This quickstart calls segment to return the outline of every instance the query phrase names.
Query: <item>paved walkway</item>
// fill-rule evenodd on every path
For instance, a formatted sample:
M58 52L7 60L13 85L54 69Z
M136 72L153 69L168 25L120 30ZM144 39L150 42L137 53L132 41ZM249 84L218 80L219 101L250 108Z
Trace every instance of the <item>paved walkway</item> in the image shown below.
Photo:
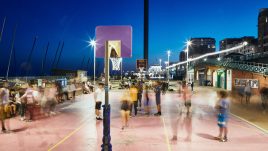
M187 118L185 114L179 115L177 106L181 99L176 93L168 93L162 96L162 107L163 116L159 117L149 116L144 116L141 111L137 117L131 118L129 128L121 131L121 121L119 112L120 108L120 104L119 99L121 95L121 91L110 91L110 100L112 109L111 118L111 133L113 150L120 151L131 150L146 151L171 151L175 150L192 151L224 151L228 150L232 151L245 150L266 150L268 147L268 135L262 131L239 119L232 116L229 123L229 141L225 143L220 143L212 138L218 134L218 128L216 124L216 118L212 106L215 102L216 93L214 89L199 88L193 98L193 113L191 118ZM26 151L30 150L39 151L53 150L58 151L96 151L100 150L102 135L102 121L95 121L94 109L93 94L77 97L77 101L74 103L67 102L58 106L58 113L56 116L28 123L22 122L17 119L10 119L10 127L15 132L7 134L0 134L0 151L12 151L10 150ZM151 96L151 103L153 110L152 115L155 111L154 93ZM177 130L178 141L171 141L172 137Z

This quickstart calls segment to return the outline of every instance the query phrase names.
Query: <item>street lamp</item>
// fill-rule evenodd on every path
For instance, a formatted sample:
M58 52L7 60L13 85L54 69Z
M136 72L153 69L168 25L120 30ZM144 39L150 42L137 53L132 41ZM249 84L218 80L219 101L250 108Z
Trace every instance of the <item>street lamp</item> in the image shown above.
M95 39L90 39L89 44L93 49L94 53L94 73L93 78L94 84L95 86L95 70L96 66L95 68L96 64L95 61L96 63L96 54L95 49L97 44Z
M170 55L171 51L169 50L167 51L168 61L168 67L170 65L169 60ZM168 82L169 84L169 67L167 70L167 74Z
M187 40L186 43L186 54L187 52L186 61L187 61L186 68L186 82L188 79L188 68L189 62L188 64L189 54L189 46L193 45L191 44L193 43L189 40Z

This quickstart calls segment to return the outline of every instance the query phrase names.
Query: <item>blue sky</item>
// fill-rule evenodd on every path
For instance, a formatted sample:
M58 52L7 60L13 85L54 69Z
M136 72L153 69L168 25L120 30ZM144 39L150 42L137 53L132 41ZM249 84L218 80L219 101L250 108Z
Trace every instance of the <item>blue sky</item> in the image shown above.
M99 25L131 25L133 28L133 57L129 59L124 59L124 70L135 70L135 60L143 57L143 0L43 0L0 0L0 17L1 25L5 15L7 18L3 35L3 39L0 44L0 75L4 75L6 71L11 40L12 31L16 23L18 25L15 43L16 61L12 61L11 75L23 74L23 68L20 67L26 60L31 49L34 37L38 36L36 48L33 54L31 75L40 73L41 61L44 54L44 48L47 43L50 42L47 61L45 67L47 73L49 72L59 41L65 41L64 49L59 65L60 68L76 69L81 67L82 60L85 55L84 69L90 56L90 74L93 68L93 52L87 46L86 40L95 35L95 27ZM201 0L150 0L149 24L149 60L150 64L158 63L158 59L167 60L166 50L171 49L172 53L170 61L178 61L179 53L183 48L184 42L187 38L194 37L211 37L216 38L218 47L219 40L230 37L254 36L257 37L257 20L259 9L268 7L267 0ZM102 59L97 59L99 64L98 69L99 74L102 70Z

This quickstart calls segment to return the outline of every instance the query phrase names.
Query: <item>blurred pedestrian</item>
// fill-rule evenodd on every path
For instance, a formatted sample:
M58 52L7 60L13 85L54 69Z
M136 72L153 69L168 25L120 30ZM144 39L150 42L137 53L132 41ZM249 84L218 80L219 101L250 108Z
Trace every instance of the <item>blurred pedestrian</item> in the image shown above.
M218 92L218 95L219 99L216 105L216 109L218 110L218 114L217 119L218 117L219 134L216 138L217 139L221 142L226 142L227 140L228 127L228 123L230 103L229 99L227 99L228 95L226 91L221 90L221 91Z
M143 88L143 82L141 81L139 81L137 85L138 93L138 101L139 105L138 105L141 110L142 102L141 104L142 100Z
M177 105L177 117L175 118L175 122L173 126L173 136L171 140L173 141L177 141L178 137L177 138L178 132L179 129L182 132L184 129L186 132L186 136L185 141L191 141L192 135L192 113L186 113L188 112L184 109L187 107L180 102L178 102Z
M57 89L55 84L53 83L52 82L51 87L49 87L45 88L44 95L46 98L46 105L45 105L48 109L47 114L51 116L51 115L55 115L56 113L55 114L55 109L57 102L56 95L57 97Z
M138 90L135 85L134 82L130 87L129 92L130 90L130 94L131 102L132 102L130 106L130 116L132 116L132 109L134 106L134 116L138 115L137 114L138 100L137 101Z
M25 99L26 103L26 111L28 111L30 116L28 120L26 121L31 122L33 120L33 116L35 101L36 101L34 96L35 94L32 84L30 84L29 82L28 87L25 92L24 95L22 95L20 99L22 100ZM25 114L24 112L23 118L20 120L25 120Z
M72 82L71 86L70 84L70 89L72 92L72 100L75 101L76 93L76 87L75 82Z
M246 98L246 104L249 104L250 103L251 91L251 87L249 82L248 82L245 87L244 90L244 91Z
M102 118L100 116L101 105L105 102L105 94L104 87L104 83L99 83L98 87L95 92L94 94L95 104L95 109L96 119L98 120L102 120Z
M160 81L157 81L155 86L154 89L156 102L157 108L157 113L153 114L156 116L161 116L161 90L162 90Z
M150 115L150 107L149 104L150 106L149 99L150 101L149 92L149 86L147 85L145 85L145 99L146 99L144 103L144 109L146 114Z
M182 86L182 95L186 109L187 109L187 114L191 113L190 112L191 106L191 99L192 93L190 92L186 82L187 81L183 81Z
M4 133L8 132L8 128L7 130L8 127L5 126L7 126L5 121L6 117L5 112L5 108L8 103L9 99L9 95L8 82L4 82L3 86L0 90L0 117L2 128L2 132Z
M131 100L129 91L125 91L121 99L121 109L122 125L122 130L124 130L124 128L129 126L128 121L129 121L130 111Z
M191 84L191 90L193 93L194 89L194 81L192 79Z

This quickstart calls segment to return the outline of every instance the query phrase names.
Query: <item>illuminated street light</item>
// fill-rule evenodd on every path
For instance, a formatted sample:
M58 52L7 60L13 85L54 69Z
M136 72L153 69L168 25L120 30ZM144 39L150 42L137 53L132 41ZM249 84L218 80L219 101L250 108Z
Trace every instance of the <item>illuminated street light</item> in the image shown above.
M186 43L186 54L187 52L186 61L187 61L186 68L186 77L185 79L187 82L188 78L188 70L189 62L188 64L189 54L189 46L193 45L191 44L193 43L189 40L187 40ZM188 82L189 82L189 81L188 80Z
M169 64L169 59L171 52L170 50L167 51L168 59L168 67L170 63ZM169 70L168 68L167 72L168 84L169 82Z
M219 57L216 59L219 61L222 59Z
M95 72L96 66L95 68L96 64L96 54L95 50L97 43L95 39L90 39L89 43L89 47L90 45L93 49L94 53L94 73L93 78L94 84L95 86Z

